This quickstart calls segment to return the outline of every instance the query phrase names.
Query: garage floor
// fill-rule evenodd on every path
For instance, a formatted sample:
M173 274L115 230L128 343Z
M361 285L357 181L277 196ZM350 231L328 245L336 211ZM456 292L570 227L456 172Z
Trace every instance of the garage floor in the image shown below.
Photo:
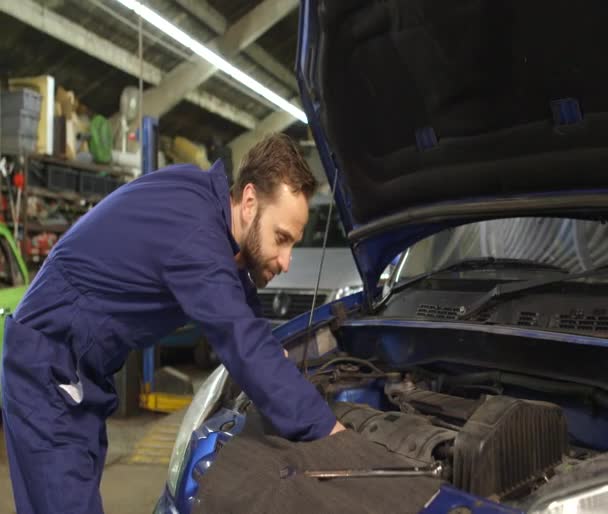
M106 514L151 514L164 486L167 474L168 463L173 445L184 411L169 415L145 413L126 419L109 419L108 426L109 450L104 475L102 481L101 490ZM4 514L16 514L10 484L4 437L0 425L0 512Z

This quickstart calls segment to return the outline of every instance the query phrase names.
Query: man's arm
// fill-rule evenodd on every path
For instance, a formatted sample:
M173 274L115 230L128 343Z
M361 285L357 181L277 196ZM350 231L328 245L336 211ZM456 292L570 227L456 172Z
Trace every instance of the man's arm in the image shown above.
M256 317L247 303L223 222L223 220L207 220L202 227L190 233L164 262L163 277L168 288L174 295L188 317L201 323L209 342L233 378L283 437L296 440L314 440L330 434L337 426L336 420L330 408L311 383L304 378L294 364L284 357L280 344L272 335L268 322Z
M261 318L263 317L263 308L258 296L257 289L249 277L247 271L243 270L239 270L239 274L241 281L244 285L246 300L256 317ZM345 430L345 427L339 422L337 420L330 434L332 435ZM288 359L288 351L283 348L284 357Z

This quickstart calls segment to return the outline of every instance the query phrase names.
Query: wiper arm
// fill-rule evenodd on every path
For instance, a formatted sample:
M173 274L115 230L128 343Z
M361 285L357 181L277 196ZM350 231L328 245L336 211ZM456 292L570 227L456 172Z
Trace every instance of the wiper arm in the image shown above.
M444 267L420 274L398 283L394 284L386 296L376 305L375 309L382 308L394 294L414 284L425 280L437 274L450 271L459 271L494 268L511 269L542 269L564 273L568 273L567 270L556 265L538 262L531 260L506 258L484 257L486 258L469 259L461 260Z
M520 282L503 284L499 284L483 295L467 307L463 306L458 316L459 321L469 319L477 314L491 303L499 299L503 299L519 293L561 283L572 280L585 278L608 271L608 265L604 265L581 272L577 273L569 273L567 276L558 278L544 278Z

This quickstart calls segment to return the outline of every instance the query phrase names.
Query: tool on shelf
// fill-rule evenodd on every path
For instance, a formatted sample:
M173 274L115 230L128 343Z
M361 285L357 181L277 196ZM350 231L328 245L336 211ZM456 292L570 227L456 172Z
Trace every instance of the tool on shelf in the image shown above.
M12 163L7 164L7 161L5 157L1 157L0 160L0 173L6 181L10 207L11 215L13 222L16 218L15 205L12 193L10 177L14 167L14 164Z
M22 172L17 172L13 174L13 184L17 190L17 196L14 217L14 238L17 239L18 233L19 221L21 209L21 201L24 183L24 176Z

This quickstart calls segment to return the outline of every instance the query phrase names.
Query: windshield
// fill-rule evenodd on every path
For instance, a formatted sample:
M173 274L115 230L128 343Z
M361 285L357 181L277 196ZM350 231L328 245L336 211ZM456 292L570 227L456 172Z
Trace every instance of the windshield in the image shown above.
M463 260L493 257L497 259L519 259L557 266L567 271L575 273L608 264L608 227L602 222L570 219L546 218L508 218L474 223L443 231L419 242L411 247L404 255L397 269L393 282L397 282L442 268ZM607 276L601 276L600 280L608 280Z
M303 238L296 247L322 248L329 209L329 204L319 204L315 205L311 205L309 212L309 220L305 228ZM327 247L348 247L348 243L345 232L339 218L336 208L333 207L327 241Z

